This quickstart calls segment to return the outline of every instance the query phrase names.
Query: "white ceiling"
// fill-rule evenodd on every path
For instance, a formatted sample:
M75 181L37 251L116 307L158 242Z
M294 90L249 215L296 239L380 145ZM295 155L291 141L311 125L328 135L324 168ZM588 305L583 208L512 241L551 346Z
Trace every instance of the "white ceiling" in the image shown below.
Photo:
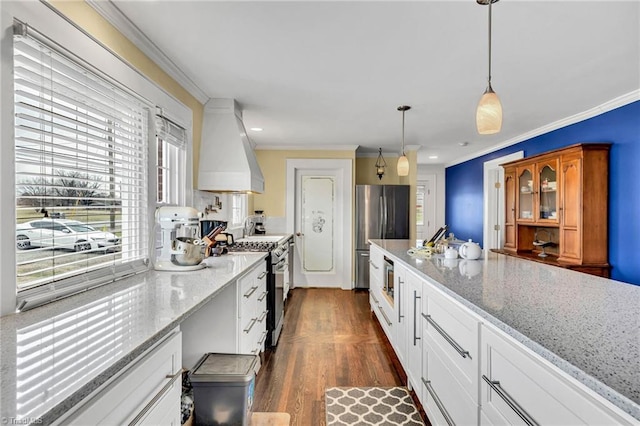
M117 1L112 2L210 98L235 98L243 108L245 127L261 127L265 131L248 133L257 146L303 146L360 145L359 151L397 153L401 143L401 104L413 106L406 114L406 145L419 146L418 163L453 163L494 146L514 141L542 127L592 109L640 89L640 1L579 1L503 0L493 5L493 47L492 84L502 101L504 113L503 129L498 135L479 136L475 129L475 107L486 86L488 7L478 5L475 0L402 2L398 1Z

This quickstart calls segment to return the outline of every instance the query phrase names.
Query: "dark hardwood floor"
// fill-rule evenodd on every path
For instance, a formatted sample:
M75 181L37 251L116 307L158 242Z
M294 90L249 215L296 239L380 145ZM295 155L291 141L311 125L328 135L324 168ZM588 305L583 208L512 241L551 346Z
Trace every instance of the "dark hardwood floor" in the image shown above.
M325 425L324 394L325 388L335 386L398 386L402 384L387 350L384 334L370 311L367 291L347 291L336 289L293 289L288 299L283 330L275 350L266 352L263 365L257 377L253 412L286 412L291 414L291 426Z

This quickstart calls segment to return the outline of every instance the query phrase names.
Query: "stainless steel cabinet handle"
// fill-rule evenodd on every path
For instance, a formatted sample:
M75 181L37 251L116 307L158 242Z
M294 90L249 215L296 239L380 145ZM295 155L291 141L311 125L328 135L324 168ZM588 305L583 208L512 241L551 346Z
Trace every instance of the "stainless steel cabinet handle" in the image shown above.
M258 345L261 347L264 342L265 342L267 334L266 330L264 333L263 331L261 338L258 342Z
M375 304L379 306L379 301L378 301L373 293L370 293L375 303Z
M248 327L243 330L243 332L248 334L253 327L257 321L257 319L256 318L252 318L250 323Z
M165 378L170 379L160 390L149 402L136 416L129 424L130 426L137 425L155 405L169 390L173 385L177 379L182 377L183 372L188 371L181 368L178 372L172 375L166 375Z
M246 293L244 295L245 298L248 298L259 288L256 286L252 287L251 287L249 291Z
M262 302L264 300L268 293L267 291L264 291L258 298L257 300L260 302Z
M263 322L267 315L268 311L269 310L265 310L260 316L257 320L257 321L261 323L262 322Z
M259 280L261 280L267 275L267 271L265 271L261 273L258 277Z
M374 261L370 260L369 261L370 265L374 267L377 270L380 268L372 262Z
M417 336L417 319L418 315L417 310L417 300L422 298L421 297L417 295L417 290L414 290L414 294L413 319L413 346L417 346L417 340L421 339L421 337Z
M424 385L436 404L439 410L445 419L445 420L449 426L455 426L455 424L439 398L436 393L434 389L431 385L431 381L428 381L423 378L421 378Z
M487 375L482 375L483 380L489 385L491 389L495 391L498 396L506 402L509 406L527 425L532 426L538 426L539 424L517 403L501 386L499 381L493 381L486 376Z
M389 320L384 311L380 305L378 305L379 310L382 315L387 323L389 325L387 326L392 326L392 322Z
M450 336L432 319L431 315L421 314L436 330L463 358L469 357L469 359L472 359L469 352L464 350L454 339Z
M402 308L401 299L402 290L401 289L401 284L404 284L403 280L399 277L398 278L398 290L397 294L398 304L398 322L401 322L402 318L404 318L404 315L402 315L401 308Z

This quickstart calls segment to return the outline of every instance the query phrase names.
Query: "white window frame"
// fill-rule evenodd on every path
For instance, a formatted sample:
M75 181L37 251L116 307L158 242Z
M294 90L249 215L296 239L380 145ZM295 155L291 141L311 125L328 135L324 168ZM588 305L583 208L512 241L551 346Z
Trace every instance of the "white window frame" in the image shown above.
M170 119L187 130L188 138L191 142L193 113L190 109L147 78L100 43L56 11L52 6L45 2L27 1L23 2L0 2L0 136L1 140L13 140L13 63L12 59L13 51L12 25L15 18L32 26L72 54L82 58L98 70L108 70L110 79L118 82L154 104L161 107ZM0 311L0 316L15 312L17 300L16 281L15 227L0 227ZM16 223L15 204L15 184L14 147L12 143L0 144L0 223ZM156 175L155 163L151 163L149 170L149 212L148 223L154 224L154 215L156 204ZM186 178L184 201L186 205L191 205L193 196L192 179ZM185 176L192 176L192 148L190 142L187 147ZM149 143L150 157L155 159L155 143Z

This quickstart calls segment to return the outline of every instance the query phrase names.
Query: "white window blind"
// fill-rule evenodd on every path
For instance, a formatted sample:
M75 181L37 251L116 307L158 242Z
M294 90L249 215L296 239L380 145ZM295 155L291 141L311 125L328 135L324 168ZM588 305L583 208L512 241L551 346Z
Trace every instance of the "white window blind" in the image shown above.
M149 251L148 199L148 161L149 105L140 98L93 72L78 61L57 50L51 42L25 25L16 22L14 34L15 145L16 183L16 234L17 284L23 304L36 304L145 269Z

